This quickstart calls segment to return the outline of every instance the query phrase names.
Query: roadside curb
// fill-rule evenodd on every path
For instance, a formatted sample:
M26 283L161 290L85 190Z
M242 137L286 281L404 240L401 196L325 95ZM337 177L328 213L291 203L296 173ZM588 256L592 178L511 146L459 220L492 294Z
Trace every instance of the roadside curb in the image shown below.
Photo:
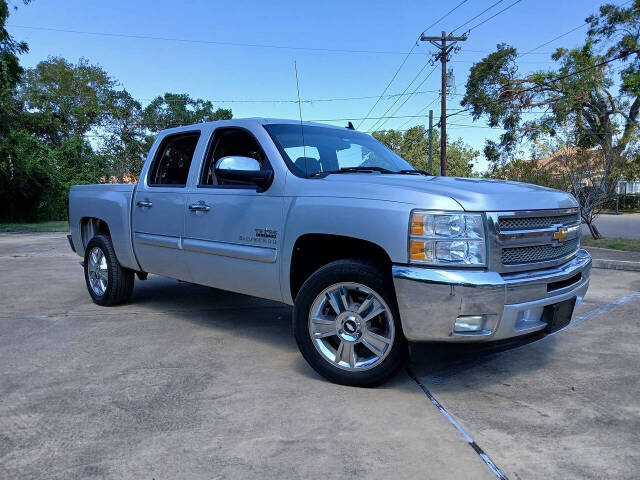
M592 255L592 267L595 268L628 271L640 271L640 252L609 249L600 247L585 246L586 250Z
M640 262L618 260L592 259L592 268L607 269L627 271L636 271L640 272Z

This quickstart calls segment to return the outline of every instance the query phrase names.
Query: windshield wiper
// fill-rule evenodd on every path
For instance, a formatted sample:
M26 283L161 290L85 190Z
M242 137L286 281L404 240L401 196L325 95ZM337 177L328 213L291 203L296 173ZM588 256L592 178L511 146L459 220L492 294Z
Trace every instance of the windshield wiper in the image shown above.
M329 174L352 173L371 173L376 172L386 174L405 174L414 175L433 176L425 171L417 169L405 169L394 171L382 167L372 166L357 166L355 167L344 167L337 170L320 171L311 173L309 177L325 176Z
M314 172L310 174L311 177L328 175L329 174L352 173L371 173L375 172L389 174L397 173L390 170L381 167L373 166L359 166L357 167L344 167L337 170L333 170L325 171Z
M404 169L396 172L396 173L401 174L421 175L428 176L433 176L433 175L423 170L415 169Z

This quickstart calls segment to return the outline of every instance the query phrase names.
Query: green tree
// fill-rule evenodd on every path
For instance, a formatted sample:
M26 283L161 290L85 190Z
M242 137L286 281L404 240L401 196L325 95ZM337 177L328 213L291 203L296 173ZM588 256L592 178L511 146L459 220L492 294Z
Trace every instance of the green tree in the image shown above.
M146 133L143 123L143 110L141 104L136 100L126 90L110 91L107 102L105 119L101 127L103 141L99 151L110 159L110 174L122 181L126 174L137 176L141 170L147 150L150 146L146 138Z
M474 120L485 116L491 126L502 126L505 130L499 142L487 141L484 153L488 160L495 163L503 163L513 156L521 140L536 141L545 136L554 136L559 129L570 128L573 145L583 149L597 147L602 150L605 161L601 173L588 191L572 191L581 201L583 217L595 238L601 236L591 221L613 193L619 171L629 163L629 148L638 132L638 115L640 108L640 52L638 43L640 36L640 0L634 0L633 4L626 8L609 5L601 6L599 14L588 18L590 29L584 45L574 49L559 48L551 57L559 64L556 69L521 75L517 69L517 49L504 44L497 45L497 50L472 67L461 104L471 109ZM616 72L608 61L617 57L623 64L616 82ZM544 113L532 120L527 112L541 109ZM597 48L602 45L608 46L605 55L597 54ZM581 188L581 182L571 182L568 189ZM620 85L616 94L614 87Z
M30 135L26 130L14 130L0 137L0 219L12 221L32 221L44 219L51 219L56 216L51 207L51 197L55 184L55 174L50 162L50 150L46 144Z
M232 113L230 109L214 108L211 101L199 99L193 99L187 94L166 93L162 96L158 96L144 109L143 116L143 124L149 131L154 133L167 128L210 121L232 119Z
M29 113L28 117L30 129L53 146L61 145L66 139L84 135L104 121L108 111L109 102L116 83L101 67L89 64L88 60L81 58L76 65L60 57L51 57L26 72L18 95Z
M516 159L503 165L497 164L493 164L485 176L491 178L509 180L535 184L557 188L563 188L564 184L563 180L552 172L538 164L535 160Z
M110 171L111 162L107 156L96 153L88 141L79 135L64 139L61 144L52 148L49 157L50 164L54 170L55 187L50 200L50 208L53 213L52 219L62 219L66 218L68 195L71 186L77 184L105 183Z
M404 132L396 130L389 130L374 132L372 136L388 147L407 161L416 168L423 170L428 170L428 131L422 126L415 126ZM473 164L479 153L464 143L462 139L458 139L447 145L447 165L448 173L452 176L467 177L472 176ZM438 174L439 168L440 148L439 133L437 129L433 131L433 161L432 174Z
M10 10L6 0L0 0L0 136L7 134L21 112L21 108L15 97L15 90L23 73L23 69L19 65L18 55L29 51L26 43L15 40L8 32L5 27L7 21L10 13ZM30 0L23 0L24 5L28 4Z

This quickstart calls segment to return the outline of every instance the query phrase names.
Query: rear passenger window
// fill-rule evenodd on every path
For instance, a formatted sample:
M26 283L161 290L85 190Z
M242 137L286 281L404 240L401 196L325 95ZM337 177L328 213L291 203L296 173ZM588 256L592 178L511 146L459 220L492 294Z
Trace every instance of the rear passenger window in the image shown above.
M166 185L184 187L186 184L189 171L193 156L200 134L199 132L189 133L170 136L164 139L159 149L149 174L148 180L148 184L152 186Z

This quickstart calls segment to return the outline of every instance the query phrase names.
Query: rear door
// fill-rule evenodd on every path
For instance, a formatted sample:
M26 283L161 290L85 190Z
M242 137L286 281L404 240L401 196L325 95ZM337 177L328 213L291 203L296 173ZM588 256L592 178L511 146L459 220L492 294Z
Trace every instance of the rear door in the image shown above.
M201 134L200 129L166 135L160 142L153 160L141 177L133 200L132 215L135 251L139 262L144 271L182 280L189 280L189 272L186 265L182 245L187 196L186 187L190 167L197 154L197 149Z
M188 196L185 228L184 251L193 280L196 283L266 298L281 300L278 259L281 250L284 198L279 193L283 180L276 175L273 183L265 192L252 185L227 184L215 175L215 162L225 156L245 156L254 158L260 163L262 169L272 169L271 164L253 133L247 129L236 127L219 127L214 131L197 184Z

